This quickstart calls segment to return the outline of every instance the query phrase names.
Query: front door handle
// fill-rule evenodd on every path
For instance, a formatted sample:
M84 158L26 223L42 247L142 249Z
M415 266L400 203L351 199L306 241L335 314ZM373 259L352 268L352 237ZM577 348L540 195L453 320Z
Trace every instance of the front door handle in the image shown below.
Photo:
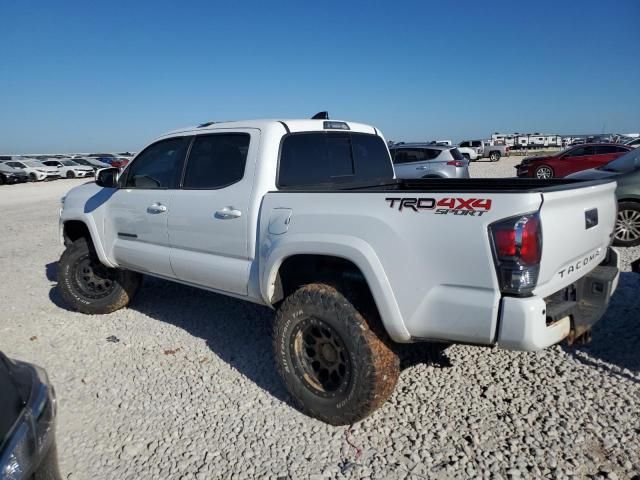
M221 219L231 219L240 217L243 213L239 210L235 209L232 207L224 207L223 209L216 211L215 216L216 218Z
M419 166L415 168L418 170L426 170L429 168L426 166Z
M168 210L166 206L159 203L155 203L147 207L147 213L153 214L157 214L164 213Z

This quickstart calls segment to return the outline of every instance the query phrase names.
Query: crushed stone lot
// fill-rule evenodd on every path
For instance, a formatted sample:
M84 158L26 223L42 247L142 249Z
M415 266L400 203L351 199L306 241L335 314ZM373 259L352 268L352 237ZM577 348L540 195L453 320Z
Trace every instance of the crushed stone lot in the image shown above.
M130 307L106 316L88 316L68 311L56 289L56 265L63 248L58 241L59 197L84 180L60 180L44 184L0 186L2 220L0 258L0 349L10 356L46 367L59 398L57 437L60 465L64 478L150 479L163 478L283 478L300 479L347 478L406 479L475 478L640 478L640 275L628 271L630 260L640 257L640 248L622 250L624 273L606 314L593 331L593 344L573 347L562 344L534 354L454 345L441 352L420 344L402 347L403 370L394 395L379 411L350 428L329 426L303 415L293 405L277 375L272 358L270 334L271 309L149 277ZM519 157L510 157L497 163L477 162L471 166L472 176L513 176Z

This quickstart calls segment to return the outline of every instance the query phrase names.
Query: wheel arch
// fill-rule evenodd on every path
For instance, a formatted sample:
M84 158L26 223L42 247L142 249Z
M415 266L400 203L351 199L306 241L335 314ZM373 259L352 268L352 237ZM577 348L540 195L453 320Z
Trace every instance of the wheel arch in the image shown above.
M60 229L60 233L62 242L66 247L75 241L80 238L86 238L93 246L101 262L108 267L117 267L107 257L102 244L99 240L99 235L96 226L92 221L88 221L84 219L73 219L61 220Z
M287 245L287 249L276 247L265 260L261 275L260 290L265 303L275 307L292 291L305 284L317 282L336 280L343 282L357 282L366 287L375 304L385 330L393 340L400 342L410 341L410 336L405 326L396 300L385 272L373 249L367 244L357 247L343 244L331 244L331 242L320 242L314 245Z

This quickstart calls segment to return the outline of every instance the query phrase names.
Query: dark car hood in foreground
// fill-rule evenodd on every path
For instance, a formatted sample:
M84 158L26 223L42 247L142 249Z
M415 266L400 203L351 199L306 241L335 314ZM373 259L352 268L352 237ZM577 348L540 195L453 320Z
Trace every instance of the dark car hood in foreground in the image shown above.
M2 445L3 441L18 418L30 395L31 377L31 373L24 368L14 363L0 352L0 448Z
M592 180L603 179L617 176L621 172L606 171L601 169L593 168L595 169L590 169L571 174L564 178L580 180Z

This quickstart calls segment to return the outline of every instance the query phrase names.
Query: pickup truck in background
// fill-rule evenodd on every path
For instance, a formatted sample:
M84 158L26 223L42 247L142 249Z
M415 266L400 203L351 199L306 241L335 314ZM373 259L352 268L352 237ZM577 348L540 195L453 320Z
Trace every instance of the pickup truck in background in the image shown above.
M352 121L313 120L263 120L209 123L168 133L144 148L121 173L116 167L99 171L96 182L75 187L65 196L60 214L61 238L66 248L59 262L58 288L67 304L85 314L105 314L127 306L139 289L143 273L265 305L275 309L273 344L276 366L290 393L308 414L331 424L352 424L380 407L393 391L400 371L397 343L421 342L463 343L527 351L542 349L566 339L573 341L588 336L592 325L601 317L618 282L617 254L610 247L616 214L615 182L523 179L396 179L385 140L377 128Z
M467 140L460 143L458 147L466 148L470 148L476 151L480 159L481 158L489 158L493 162L499 161L500 158L504 156L509 156L509 147L502 145L492 145L482 140ZM476 159L470 157L469 161L475 161Z

